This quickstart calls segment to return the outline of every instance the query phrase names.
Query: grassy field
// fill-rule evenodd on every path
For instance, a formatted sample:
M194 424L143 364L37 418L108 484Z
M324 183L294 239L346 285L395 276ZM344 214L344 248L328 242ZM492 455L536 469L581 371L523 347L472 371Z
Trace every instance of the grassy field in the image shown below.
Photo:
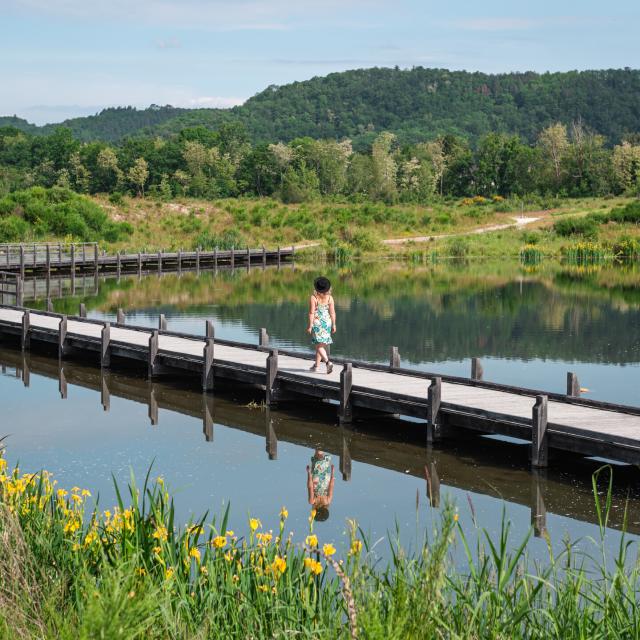
M221 517L180 524L174 521L174 502L161 477L139 487L132 480L126 497L118 491L118 504L104 511L92 502L90 491L76 487L64 489L46 472L32 474L8 469L0 456L0 638L8 638L369 638L373 639L440 638L638 638L640 571L633 559L636 544L623 538L614 557L608 558L604 543L611 493L611 469L604 468L594 476L595 508L600 520L600 539L582 543L581 551L567 541L558 556L549 549L548 560L534 564L526 556L528 536L514 541L506 518L496 538L477 528L464 530L454 504L445 504L416 552L407 553L397 541L391 541L391 564L382 566L354 521L347 521L348 544L341 552L334 541L319 539L314 530L314 511L309 514L309 529L296 541L287 530L287 508L274 515L274 527L252 518L232 529L228 510Z

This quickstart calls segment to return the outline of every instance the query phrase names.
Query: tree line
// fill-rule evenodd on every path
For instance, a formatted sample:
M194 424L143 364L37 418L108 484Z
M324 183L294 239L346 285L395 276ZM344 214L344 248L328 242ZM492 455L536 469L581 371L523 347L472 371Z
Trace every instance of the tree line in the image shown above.
M57 186L88 194L102 193L144 196L148 194L164 199L182 196L213 198L245 196L272 196L288 203L336 197L367 201L426 203L437 197L510 196L532 194L563 196L601 196L609 194L640 194L640 134L628 134L620 143L608 148L604 137L577 121L568 126L558 122L541 130L530 144L515 134L491 133L481 137L475 147L462 137L447 134L426 142L402 145L394 133L380 132L365 151L355 151L349 138L333 139L296 138L287 143L279 142L252 145L242 124L228 122L215 131L202 127L187 128L169 138L149 137L130 138L117 145L104 142L80 142L68 128L58 128L49 135L33 135L11 127L0 128L0 195L35 186Z

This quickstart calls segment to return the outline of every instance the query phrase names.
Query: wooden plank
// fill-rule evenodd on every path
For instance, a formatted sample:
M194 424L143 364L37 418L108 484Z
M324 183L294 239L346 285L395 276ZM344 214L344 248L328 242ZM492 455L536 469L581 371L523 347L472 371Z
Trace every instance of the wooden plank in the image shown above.
M210 320L206 320L205 325L205 337L207 338L211 338L213 339L215 335L215 331L213 322Z
M148 378L152 378L156 372L156 362L158 354L159 346L159 332L155 329L151 334L148 339Z
M100 382L101 380L101 404L105 412L108 412L110 409L110 392L108 384L106 375L102 371Z

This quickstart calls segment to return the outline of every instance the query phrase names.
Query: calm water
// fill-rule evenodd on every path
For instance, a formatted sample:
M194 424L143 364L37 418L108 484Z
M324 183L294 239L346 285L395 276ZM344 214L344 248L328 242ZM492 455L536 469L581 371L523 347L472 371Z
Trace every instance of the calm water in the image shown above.
M590 477L601 462L565 456L540 477L528 473L527 445L475 436L444 443L430 454L424 448L424 426L419 423L358 417L351 430L336 428L334 406L290 406L270 413L247 406L256 393L228 386L207 403L192 385L150 384L134 372L116 371L101 379L98 369L78 363L64 363L64 374L69 384L68 400L59 399L57 361L40 354L25 356L8 345L0 349L1 435L8 432L7 453L11 462L19 460L24 469L48 468L62 484L88 486L105 508L114 500L111 474L124 483L132 470L141 479L150 465L175 491L181 517L220 512L229 501L236 530L249 513L275 529L280 506L290 509L290 526L302 536L307 527L306 466L315 446L331 452L336 468L336 489L329 519L316 526L323 539L343 540L346 518L355 518L374 540L383 539L398 524L403 540L410 545L437 519L438 509L429 506L424 475L425 465L437 471L441 484L440 504L451 498L458 506L462 519L471 522L473 512L480 526L496 531L503 508L513 523L516 538L525 535L536 512L556 545L567 532L574 538L597 534ZM339 328L333 353L384 362L390 345L398 346L405 364L416 368L468 375L470 356L482 357L487 379L563 392L567 370L575 371L591 397L637 405L640 358L640 276L634 269L583 270L550 264L534 271L507 264L438 265L434 267L372 264L325 270L334 283ZM202 333L205 319L214 319L218 337L256 342L260 327L267 327L274 345L307 350L306 302L315 267L298 266L294 269L154 276L85 282L76 278L74 296L68 282L61 283L63 298L53 301L57 310L72 313L85 301L90 316L112 318L118 306L126 309L128 323L156 325L158 313L166 313L170 329ZM627 493L631 532L640 532L640 505L636 468L616 465L614 510L607 543L615 546ZM105 413L100 402L103 385L111 391L111 409ZM149 424L149 402L159 403L159 424ZM543 555L546 544L540 537L531 542L531 553ZM208 442L202 429L207 413L214 420ZM351 478L341 476L351 458ZM50 283L50 293L58 294L57 283ZM42 307L42 300L26 303ZM47 283L35 283L42 292Z

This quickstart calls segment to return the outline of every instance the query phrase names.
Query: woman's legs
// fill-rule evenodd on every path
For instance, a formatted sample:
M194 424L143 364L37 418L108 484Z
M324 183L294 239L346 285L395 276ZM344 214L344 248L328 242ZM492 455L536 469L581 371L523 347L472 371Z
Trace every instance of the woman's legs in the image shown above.
M318 353L322 362L328 362L329 359L327 353L326 349L326 345L322 344L317 345L316 361L318 365L320 362L318 359Z
M315 360L315 366L319 368L319 366L323 360L323 356L321 352L323 345L319 344L314 345L316 349Z

